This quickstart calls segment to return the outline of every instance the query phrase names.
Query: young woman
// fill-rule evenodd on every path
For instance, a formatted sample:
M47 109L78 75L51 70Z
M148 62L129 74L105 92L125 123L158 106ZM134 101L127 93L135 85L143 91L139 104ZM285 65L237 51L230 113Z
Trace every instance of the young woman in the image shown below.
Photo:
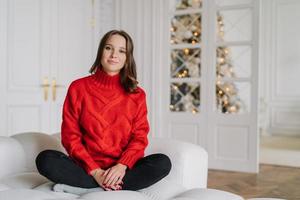
M170 159L165 154L154 154L144 157L144 151L148 143L147 136L149 129L147 114L146 96L144 90L137 86L135 61L133 55L133 43L131 38L125 31L112 30L105 34L100 43L96 59L90 70L91 75L74 81L70 84L63 108L63 119L61 132L62 143L69 155L53 150L46 150L37 155L36 162L38 172L54 182L57 190L59 184L69 188L102 188L106 190L139 190L154 184L170 173L171 165Z

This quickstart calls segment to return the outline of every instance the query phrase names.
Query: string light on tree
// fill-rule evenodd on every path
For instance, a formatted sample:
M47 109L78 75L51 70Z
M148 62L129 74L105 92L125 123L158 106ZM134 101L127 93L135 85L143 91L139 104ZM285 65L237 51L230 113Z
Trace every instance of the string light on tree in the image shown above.
M186 55L189 55L189 50L190 49L186 48L185 47L184 52Z

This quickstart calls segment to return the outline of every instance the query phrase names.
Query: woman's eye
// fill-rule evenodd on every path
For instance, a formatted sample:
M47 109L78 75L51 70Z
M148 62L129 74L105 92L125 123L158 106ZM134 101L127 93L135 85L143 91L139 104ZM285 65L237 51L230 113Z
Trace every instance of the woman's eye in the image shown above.
M106 50L111 50L111 47L110 46L106 46L105 49Z
M122 53L126 53L126 51L125 50L121 50L118 52Z

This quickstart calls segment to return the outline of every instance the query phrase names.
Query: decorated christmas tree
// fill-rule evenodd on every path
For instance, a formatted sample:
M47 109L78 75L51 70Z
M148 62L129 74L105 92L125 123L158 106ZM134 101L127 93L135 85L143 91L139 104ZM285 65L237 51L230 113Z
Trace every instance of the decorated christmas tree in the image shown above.
M223 46L219 46L216 51L217 58L216 69L216 75L217 79L216 86L216 102L218 110L223 113L238 113L244 106L238 95L238 90L233 82L223 81L223 79L234 78L235 75L231 60L230 48ZM171 24L171 45L182 44L191 44L193 45L201 43L201 14L193 12L192 14L175 15L172 19ZM200 77L201 58L200 60L201 52L201 48L185 48L183 49L176 49L171 51L171 76L174 78L196 78ZM199 84L189 83L172 83L171 88L171 102L170 109L173 111L190 111L194 113L198 113L198 108L200 104L200 88ZM191 9L197 9L202 7L202 0L176 0L176 10ZM219 41L224 41L224 21L220 13L217 13L218 36Z

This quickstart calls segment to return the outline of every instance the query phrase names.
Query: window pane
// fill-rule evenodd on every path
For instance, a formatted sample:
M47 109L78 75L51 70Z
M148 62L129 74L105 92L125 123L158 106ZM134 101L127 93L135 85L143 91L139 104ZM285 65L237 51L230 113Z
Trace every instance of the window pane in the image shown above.
M216 32L217 41L221 42L223 41L227 42L234 41L250 41L252 38L252 13L251 9L243 9L241 10L233 10L219 11L217 14L217 34Z
M246 78L251 76L251 47L249 46L221 46L217 48L216 70L217 76L219 78L225 77L228 78Z
M221 81L217 81L216 86L216 98L217 110L221 113L232 114L230 113L240 114L249 113L250 111L250 83L246 82L241 82Z
M193 44L200 43L201 37L201 15L199 14L188 14L186 15L182 15L174 16L171 21L171 39L170 43L173 44L183 44L181 43L189 44Z
M189 8L198 9L202 7L202 0L176 0L176 10L188 9Z
M184 111L188 111L194 113L198 113L200 110L200 83L189 83L183 82L185 83L171 83L171 94L170 101L171 99L170 107L170 111L180 112Z
M200 65L201 60L200 59L201 49L198 48L194 49L184 48L186 49L176 49L171 51L171 77L174 78L185 78L189 77L196 78L200 77L200 71L201 63Z

